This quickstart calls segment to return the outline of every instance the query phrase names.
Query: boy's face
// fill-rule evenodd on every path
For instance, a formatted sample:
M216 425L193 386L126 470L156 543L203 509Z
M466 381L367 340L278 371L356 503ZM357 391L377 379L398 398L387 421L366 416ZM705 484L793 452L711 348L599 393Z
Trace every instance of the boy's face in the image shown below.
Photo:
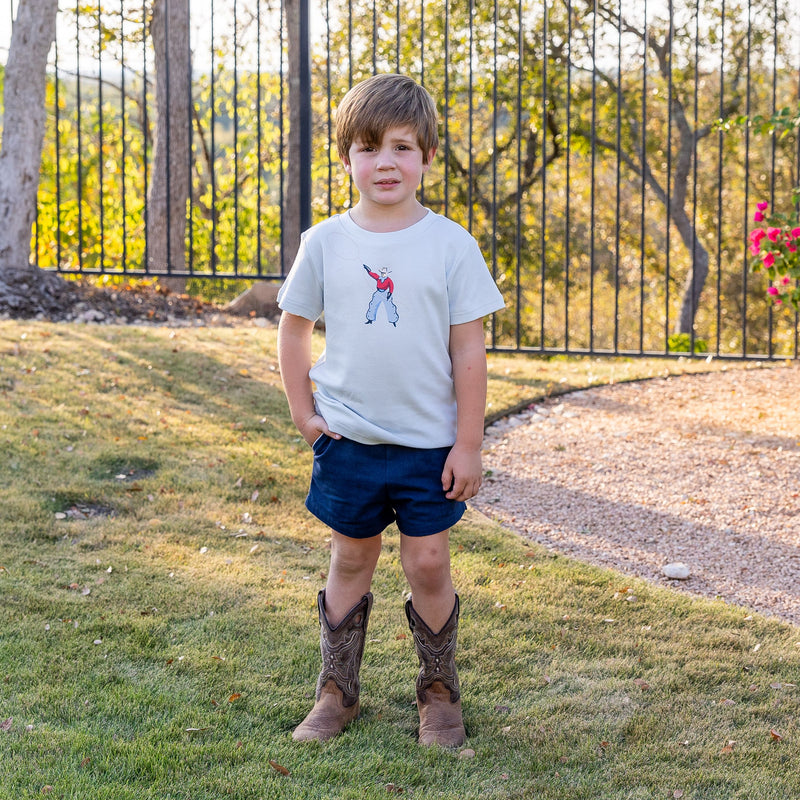
M426 154L420 147L415 130L408 126L387 128L380 145L371 146L359 141L353 142L344 161L345 169L352 177L363 203L384 206L395 206L416 202L416 191L435 153L435 148Z

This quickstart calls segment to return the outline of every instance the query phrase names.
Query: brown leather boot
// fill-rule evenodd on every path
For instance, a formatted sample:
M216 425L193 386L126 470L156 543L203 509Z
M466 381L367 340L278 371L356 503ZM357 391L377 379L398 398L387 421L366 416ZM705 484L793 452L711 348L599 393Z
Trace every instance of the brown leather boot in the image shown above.
M416 682L417 703L420 717L419 744L424 745L437 744L446 747L454 747L462 744L466 736L463 724L458 676L455 661L455 655L460 604L456 594L454 608L446 624L439 633L434 634L413 607L411 598L407 602L405 608L420 664L420 669Z
M332 628L328 622L325 612L325 591L321 590L318 596L318 604L321 632L322 669L317 682L315 706L300 725L294 730L292 738L296 741L327 740L341 732L347 724L357 717L359 712L359 671L364 648L366 629L374 595L368 593L354 606L337 626Z

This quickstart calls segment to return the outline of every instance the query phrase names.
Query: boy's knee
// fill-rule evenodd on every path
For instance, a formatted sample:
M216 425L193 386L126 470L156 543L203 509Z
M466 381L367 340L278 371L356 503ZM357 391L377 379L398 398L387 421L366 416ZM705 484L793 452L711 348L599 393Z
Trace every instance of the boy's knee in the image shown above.
M412 585L416 583L423 586L436 586L441 582L443 574L449 575L449 553L440 554L436 549L430 551L422 551L409 555L402 559L404 571L408 580Z
M377 559L376 549L371 541L361 540L352 540L332 546L332 560L340 574L356 575L368 570L372 570Z

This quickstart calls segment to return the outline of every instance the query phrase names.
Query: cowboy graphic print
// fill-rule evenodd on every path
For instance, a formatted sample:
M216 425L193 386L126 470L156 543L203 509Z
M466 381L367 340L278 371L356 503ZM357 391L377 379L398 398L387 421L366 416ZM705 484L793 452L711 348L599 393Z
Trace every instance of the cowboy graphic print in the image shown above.
M376 281L376 287L369 304L366 314L366 324L373 324L377 317L380 306L384 307L388 321L396 328L399 317L399 313L393 299L394 289L393 281L388 277L390 270L384 266L376 272L367 265L363 265L368 275Z

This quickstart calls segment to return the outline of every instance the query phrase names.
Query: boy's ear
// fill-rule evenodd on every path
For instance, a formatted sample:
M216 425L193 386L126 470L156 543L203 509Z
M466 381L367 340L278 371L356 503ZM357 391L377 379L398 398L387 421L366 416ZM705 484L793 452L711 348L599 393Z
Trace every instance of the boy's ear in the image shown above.
M427 159L423 165L423 172L427 172L431 165L437 151L437 147L433 147L428 151L427 155Z
M341 160L344 166L346 172L349 176L351 173L351 166L349 158L347 156L343 156L342 155Z

